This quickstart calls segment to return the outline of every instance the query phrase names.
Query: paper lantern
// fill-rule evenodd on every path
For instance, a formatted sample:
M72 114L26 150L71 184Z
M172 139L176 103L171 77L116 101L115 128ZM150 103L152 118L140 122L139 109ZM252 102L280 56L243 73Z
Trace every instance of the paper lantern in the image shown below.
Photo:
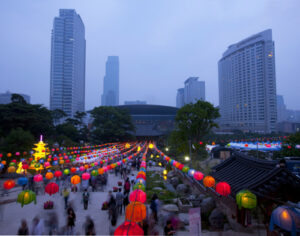
M95 170L92 170L91 173L92 176L97 176L98 174L99 173Z
M99 168L98 171L99 175L105 174L104 173L104 169L103 168Z
M83 173L82 175L82 179L85 180L89 180L90 178L90 174L86 172L87 173Z
M74 173L78 170L74 167L73 167L70 169L71 173Z
M146 181L144 179L140 178L136 179L135 183L140 183L146 185Z
M216 186L216 192L223 196L228 196L231 192L231 188L229 184L225 182L219 182Z
M34 176L34 182L39 182L43 180L43 176L40 174L38 174Z
M188 171L188 175L192 177L193 177L195 172L197 172L193 169L191 169Z
M271 216L269 229L272 231L274 230L274 225L276 225L282 229L291 233L292 236L294 236L298 235L297 233L297 229L299 226L300 220L300 214L298 211L291 207L285 206L279 206L272 212Z
M145 192L145 185L140 183L136 183L133 188L134 190L139 189Z
M11 157L13 155L11 153L7 153L7 157Z
M7 190L8 190L14 187L15 185L15 181L13 180L7 180L3 183L3 187Z
M182 168L182 170L184 173L188 173L189 169L189 167L185 166Z
M242 207L247 209L251 209L255 208L257 204L257 200L256 195L251 192L248 190L240 190L236 195L236 201L239 208L241 209Z
M137 175L142 175L146 176L146 173L143 171L139 171Z
M74 175L71 179L71 183L75 185L79 184L81 181L80 177L78 175Z
M199 181L203 179L204 175L204 174L198 171L197 170L194 174L194 178Z
M44 165L45 168L47 168L51 167L50 163L48 162L47 161Z
M139 201L137 202L145 203L146 201L146 193L143 191L139 189L132 191L129 197L130 202Z
M29 180L25 177L21 177L19 178L17 183L19 184L17 185L23 186L27 185L28 181Z
M60 160L59 163L60 165L64 164L64 160Z
M137 224L133 222L130 222L126 221L118 227L116 229L114 233L115 236L126 235L134 235L139 236L144 235L144 232L142 228Z
M139 222L143 221L146 217L146 206L140 202L135 202L137 201L133 202L131 202L128 206L127 204L125 215L125 220L133 222Z
M28 204L34 201L35 205L36 203L36 194L32 191L28 190L24 190L26 191L23 191L18 195L17 202L22 204L21 205L23 208L23 206Z
M80 171L84 171L85 169L85 167L84 166L80 166L79 169Z
M84 168L87 169L89 168L89 165L85 164L87 165L84 165Z
M17 169L13 166L11 166L7 168L7 172L10 173L14 173L16 170Z
M139 175L138 174L136 178L138 179L139 178L146 180L146 176L141 174L140 174Z
M45 176L45 178L49 180L53 178L54 176L52 172L47 172Z
M203 183L205 187L213 187L215 184L215 179L211 176L207 176L203 179Z
M55 171L54 175L57 179L58 178L62 176L62 172L58 170L59 171Z
M65 176L66 175L70 174L70 170L69 169L65 169L63 172Z
M49 194L51 196L53 194L57 193L59 191L59 187L56 183L52 182L51 182L47 184L45 188L45 192Z

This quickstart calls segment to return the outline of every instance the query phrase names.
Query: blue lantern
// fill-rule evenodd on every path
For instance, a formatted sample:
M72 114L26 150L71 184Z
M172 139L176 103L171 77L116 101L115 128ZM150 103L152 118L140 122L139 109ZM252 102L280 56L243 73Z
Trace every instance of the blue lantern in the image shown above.
M23 186L27 185L28 181L29 180L25 177L20 177L17 182L19 184L17 185Z

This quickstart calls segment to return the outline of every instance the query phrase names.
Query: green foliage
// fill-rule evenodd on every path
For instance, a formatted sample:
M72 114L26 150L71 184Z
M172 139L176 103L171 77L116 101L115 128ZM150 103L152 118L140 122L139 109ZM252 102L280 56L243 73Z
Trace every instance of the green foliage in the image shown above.
M93 126L92 130L91 137L94 143L103 143L108 142L128 140L128 138L133 138L132 133L135 129L135 128L131 120L131 116L129 114L126 110L114 107L104 106L102 107L96 107L90 111L91 115L94 119L93 122Z
M298 132L296 133L291 135L283 142L281 154L285 157L300 157L300 149L296 149L296 145L300 145L300 132Z
M18 94L12 94L11 97L11 102L14 103L27 104L27 103L23 96L22 96Z
M29 152L32 148L32 146L34 142L34 138L30 132L29 131L25 131L21 128L16 128L18 129L12 129L10 133L3 139L2 143L1 147L2 145L1 151L8 153L25 152L23 151Z

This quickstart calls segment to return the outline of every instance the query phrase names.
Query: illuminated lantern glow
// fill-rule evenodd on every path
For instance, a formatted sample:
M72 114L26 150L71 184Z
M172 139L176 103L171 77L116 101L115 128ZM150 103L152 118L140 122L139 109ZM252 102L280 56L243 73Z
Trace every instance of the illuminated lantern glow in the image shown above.
M51 196L53 194L57 193L59 191L59 187L56 183L52 182L51 182L47 184L45 188L45 192L49 194Z
M80 177L78 175L74 175L71 179L71 183L74 185L76 185L80 183L81 181Z
M15 181L13 180L6 180L3 184L4 189L8 190L14 187L15 187Z
M151 149L155 148L154 147L153 143L150 143L148 147Z
M146 181L144 179L140 178L138 179L136 179L135 183L140 183L146 185Z
M18 203L21 203L22 208L25 205L29 204L34 201L35 205L36 203L36 195L33 191L29 190L26 190L19 193L17 200Z
M92 176L97 176L98 174L99 173L95 170L92 170L91 173Z
M231 188L229 184L225 182L219 182L216 186L216 192L223 196L228 196L231 192Z
M62 176L62 172L58 170L59 171L55 171L54 175L57 179L58 178Z
M194 174L194 178L199 181L203 179L204 175L202 172L196 171Z
M99 168L98 171L99 176L100 175L104 174L104 169L103 168Z
M180 170L182 170L184 167L183 163L182 165L181 163L177 168Z
M65 176L66 175L70 174L70 170L69 169L65 169L63 172Z
M145 180L146 180L146 176L141 174L139 174L139 176L138 174L136 178L139 179L137 178L141 178Z
M23 186L27 185L28 181L29 180L25 177L20 177L17 182L19 184L17 185Z
M74 167L73 167L70 169L71 173L74 173L78 170Z
M146 193L143 191L139 189L132 191L129 197L129 201L132 202L137 201L143 203L147 202L146 201Z
M116 229L114 233L115 236L126 235L135 235L137 236L144 235L144 232L142 228L137 224L133 222L130 222L126 221L118 227Z
M146 217L146 206L140 202L134 201L136 202L131 202L128 206L127 204L125 215L125 220L133 222L139 222L143 221Z
M7 172L9 173L13 173L16 172L16 168L13 166L11 166L7 168Z
M251 192L248 190L240 190L236 195L236 201L239 208L240 210L242 207L248 209L252 209L256 207L257 205L257 200L256 195Z
M84 166L80 166L79 169L81 171L85 171L85 167Z
M45 176L45 178L49 180L53 178L54 176L52 172L47 172Z
M184 173L188 173L189 169L189 167L185 166L182 168L182 170Z
M40 174L38 174L34 176L34 182L39 182L43 180L43 176Z
M89 180L90 178L90 174L86 172L87 173L83 173L82 175L82 179L85 180Z
M133 188L134 190L139 189L145 192L145 185L140 183L136 183Z
M215 179L211 176L207 176L203 179L203 183L205 187L214 187L215 185Z
M7 157L11 157L13 155L11 153L7 153Z

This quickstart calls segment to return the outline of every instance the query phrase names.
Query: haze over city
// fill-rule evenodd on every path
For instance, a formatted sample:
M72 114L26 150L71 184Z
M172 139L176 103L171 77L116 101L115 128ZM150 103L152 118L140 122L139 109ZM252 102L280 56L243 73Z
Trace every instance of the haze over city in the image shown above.
M243 39L266 29L272 29L275 48L277 94L283 95L288 108L295 109L300 109L298 102L300 85L299 80L300 69L298 56L300 52L300 31L298 24L300 17L298 13L300 2L296 0L290 0L283 2L278 0L260 1L176 1L151 1L147 2L137 1L47 1L1 1L0 15L1 19L0 24L2 31L0 40L1 44L0 64L1 78L1 92L9 91L31 95L31 103L40 103L49 106L51 33L54 17L59 16L59 9L75 9L85 24L86 52L86 111L101 104L101 95L103 91L103 79L105 72L105 63L108 56L119 56L120 64L120 105L126 100L145 100L150 104L170 105L175 106L176 91L189 76L196 76L206 83L206 100L218 106L218 61L229 45L236 43Z

